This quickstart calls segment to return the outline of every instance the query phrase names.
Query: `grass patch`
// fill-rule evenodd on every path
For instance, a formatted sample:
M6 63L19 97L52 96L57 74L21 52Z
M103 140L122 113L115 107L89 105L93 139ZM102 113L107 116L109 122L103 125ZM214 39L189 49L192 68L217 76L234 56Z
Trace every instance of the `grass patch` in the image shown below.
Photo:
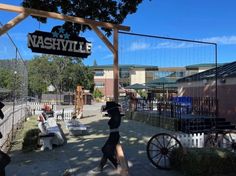
M214 176L219 176L235 174L236 170L236 154L226 150L217 148L190 148L192 149L187 149L187 153L183 155L180 150L177 149L172 151L171 158L171 163L174 169L182 171L181 172L186 176L208 176L206 175Z

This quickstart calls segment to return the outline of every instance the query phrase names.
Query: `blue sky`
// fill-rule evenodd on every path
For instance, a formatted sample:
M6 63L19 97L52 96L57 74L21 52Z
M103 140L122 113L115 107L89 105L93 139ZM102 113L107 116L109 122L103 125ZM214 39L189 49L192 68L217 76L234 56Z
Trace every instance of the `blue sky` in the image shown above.
M236 16L235 12L236 0L200 0L196 1L192 0L144 0L142 4L138 8L136 14L129 15L123 24L131 27L131 32L144 34L198 40L218 43L218 62L230 62L236 60ZM165 65L167 64L175 66L181 65L184 60L185 65L196 63L209 62L214 62L214 49L209 46L193 46L193 44L150 39L151 38L136 37L120 35L119 43L120 45L120 63L132 64ZM33 32L38 29L49 32L54 25L59 25L63 22L56 20L49 20L47 24L40 24L35 20L29 17L8 32L18 47L24 59L30 59L37 53L32 53L27 47L27 40L26 36L29 32ZM89 58L84 60L86 64L91 64L95 58L98 64L112 64L112 54L107 48L93 32L87 32L81 35L93 43L92 54ZM0 52L1 58L9 58L14 57L14 50L6 36L0 36ZM11 12L0 11L0 22L4 24L17 15ZM21 0L0 0L0 3L4 3L14 5L20 5Z

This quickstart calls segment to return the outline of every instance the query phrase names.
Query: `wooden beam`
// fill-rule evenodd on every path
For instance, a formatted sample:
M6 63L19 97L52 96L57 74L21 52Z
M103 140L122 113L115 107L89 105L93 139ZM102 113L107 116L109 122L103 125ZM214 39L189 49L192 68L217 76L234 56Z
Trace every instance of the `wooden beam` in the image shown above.
M110 29L116 28L120 30L127 31L131 30L130 29L130 27L126 26L109 23L105 22L101 22L93 20L70 16L64 15L58 13L45 11L41 10L25 8L17 6L9 5L0 3L0 10L4 10L13 12L22 13L28 13L31 15L35 16L48 18L48 17L60 20L67 21L75 23L90 25L93 25L103 27Z
M29 14L23 12L21 13L13 19L6 24L0 28L0 36L12 28L23 20L29 16Z
M8 30L25 18L29 15L35 16L39 17L52 18L60 20L67 21L74 23L85 24L90 26L96 33L99 37L107 46L112 52L114 55L114 65L113 69L114 79L114 99L117 103L118 102L119 90L119 82L118 78L119 78L118 72L119 74L118 57L118 30L129 31L131 27L104 22L100 22L93 20L76 17L64 15L57 13L40 10L34 9L25 8L17 6L9 5L0 3L0 10L4 10L13 12L22 13L16 18L11 21L1 29L0 34L1 35ZM113 40L114 44L110 43L110 42L106 37L98 28L98 27L102 27L115 30L114 31Z
M103 33L94 25L89 24L91 25L90 26L95 32L98 36L106 45L111 51L113 54L114 52L114 47Z

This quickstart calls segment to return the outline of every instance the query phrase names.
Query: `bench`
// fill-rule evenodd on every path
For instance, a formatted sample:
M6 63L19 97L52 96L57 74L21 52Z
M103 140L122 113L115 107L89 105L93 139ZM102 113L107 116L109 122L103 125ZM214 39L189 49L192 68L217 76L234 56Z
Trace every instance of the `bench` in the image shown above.
M60 129L57 124L55 118L51 117L52 118L48 118L46 122L39 122L38 124L39 130L40 128L41 134L38 136L40 137L40 141L42 144L41 150L45 150L47 148L51 150L53 144L57 145L61 145L64 144L64 139Z
M45 122L41 122L41 120L38 124L38 127L40 131L39 137L40 139L40 143L42 143L42 145L41 150L45 150L47 148L50 150L52 150L52 139L54 136L54 134L53 133L49 133L47 130L46 124Z
M45 150L47 148L50 150L52 150L52 140L55 135L54 133L42 134L43 133L39 134L39 137L42 142L42 145L41 150Z
M69 134L74 136L83 135L87 134L87 127L83 124L78 121L79 120L73 119L71 120L69 120L65 121L66 126L69 131Z

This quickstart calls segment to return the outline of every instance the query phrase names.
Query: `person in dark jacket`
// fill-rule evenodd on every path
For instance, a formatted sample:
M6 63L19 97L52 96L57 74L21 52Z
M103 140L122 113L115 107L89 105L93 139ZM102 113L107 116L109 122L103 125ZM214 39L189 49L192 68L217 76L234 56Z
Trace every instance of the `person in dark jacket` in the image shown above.
M108 125L110 129L110 133L108 138L106 142L102 148L103 156L97 169L98 171L102 171L103 169L103 168L107 162L108 159L114 167L117 168L118 162L117 164L116 151L116 146L119 142L120 137L119 132L119 127L121 123L121 116L119 108L121 106L115 102L111 101L113 102L106 102L106 105L104 109L103 110L108 112L110 119L108 122Z

